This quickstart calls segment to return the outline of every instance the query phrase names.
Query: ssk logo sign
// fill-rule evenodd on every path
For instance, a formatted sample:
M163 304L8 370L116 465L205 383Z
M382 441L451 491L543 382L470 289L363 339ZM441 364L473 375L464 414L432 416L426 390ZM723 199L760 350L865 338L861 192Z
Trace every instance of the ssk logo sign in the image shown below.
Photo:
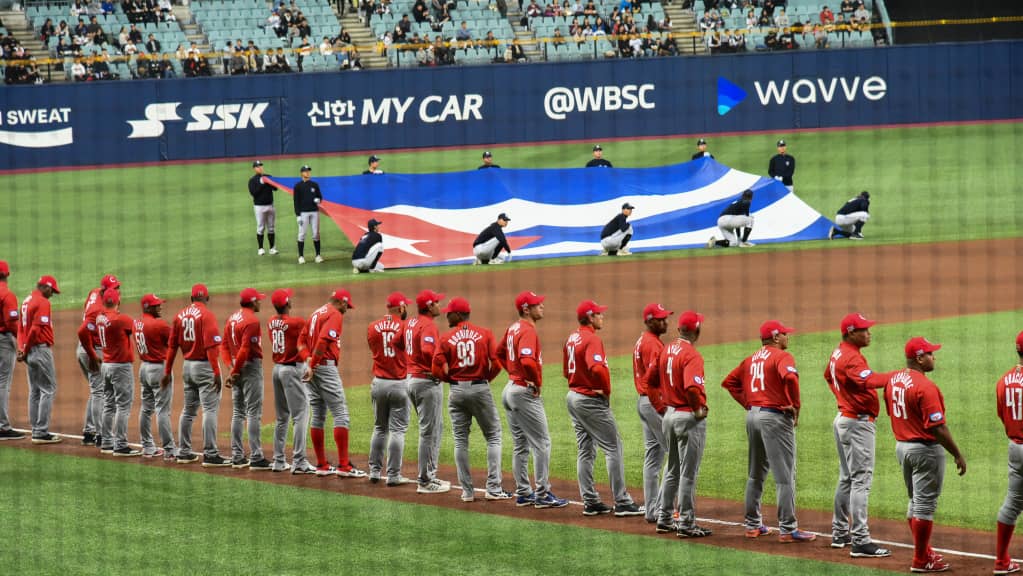
M189 110L188 122L185 128L186 132L198 132L255 129L264 128L263 115L269 106L269 102L247 102L234 104L202 105L192 106ZM163 135L166 123L184 120L178 113L179 102L147 104L144 120L127 120L133 130L127 138L153 138Z

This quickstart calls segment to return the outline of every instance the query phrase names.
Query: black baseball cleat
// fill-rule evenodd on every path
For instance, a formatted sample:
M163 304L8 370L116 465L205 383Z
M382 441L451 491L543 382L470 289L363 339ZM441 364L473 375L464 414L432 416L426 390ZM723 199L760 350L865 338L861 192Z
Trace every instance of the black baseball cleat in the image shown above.
M640 516L645 514L645 509L642 508L633 503L632 504L616 505L614 509L614 515L617 517L621 517Z
M126 446L112 451L112 455L116 457L137 457L141 455L141 451Z
M230 461L218 455L212 456L205 456L203 460L202 467L227 467L232 465Z
M33 436L31 440L33 444L52 444L59 443L63 440L60 437L51 433L46 433L46 434L37 436Z
M859 545L853 545L850 554L851 557L856 558L881 558L891 556L891 551L887 549L878 546L872 542L868 543Z
M584 504L583 516L594 516L612 513L612 509L602 502L596 502Z
M693 538L698 538L710 536L714 533L709 529L695 525L687 528L680 527L677 532L677 537L682 539Z
M24 433L18 432L12 429L5 430L0 430L0 441L9 440L18 440L23 439L27 436Z
M251 461L249 467L250 470L261 471L266 471L271 470L272 466L273 466L272 462L264 458L255 461Z
M673 532L677 532L678 530L677 526L673 522L668 524L664 524L657 522L655 531L659 534L663 534Z
M83 436L80 444L88 446L95 445L96 436L94 433L90 433L86 432L87 433L83 433Z
M830 546L836 549L841 549L852 544L851 535L845 534L847 535L833 536Z

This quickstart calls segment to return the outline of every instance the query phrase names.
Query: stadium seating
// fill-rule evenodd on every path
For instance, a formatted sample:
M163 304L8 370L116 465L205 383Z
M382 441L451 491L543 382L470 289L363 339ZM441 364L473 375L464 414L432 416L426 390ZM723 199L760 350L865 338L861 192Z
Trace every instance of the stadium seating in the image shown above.
M791 23L797 21L804 23L816 24L820 22L819 15L824 6L828 6L837 13L841 0L828 1L816 0L788 0L786 10ZM754 28L748 31L746 21L746 13L739 9L732 11L718 9L724 19L724 28L732 30L747 30L747 37L746 50L753 51L763 45L765 37L772 28ZM831 31L828 35L828 45L832 48L874 47L873 35L868 31L853 31L846 33ZM797 35L796 40L802 49L814 49L813 31L808 27L802 35ZM706 12L703 0L695 0L694 10L698 19ZM863 0L868 9L872 7L872 0ZM758 7L755 11L757 16L761 15Z

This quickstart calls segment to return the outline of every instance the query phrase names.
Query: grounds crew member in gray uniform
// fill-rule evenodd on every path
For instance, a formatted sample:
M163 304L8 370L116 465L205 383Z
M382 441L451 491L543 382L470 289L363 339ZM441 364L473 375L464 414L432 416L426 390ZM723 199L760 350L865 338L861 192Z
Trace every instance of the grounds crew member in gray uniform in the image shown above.
M264 172L263 163L257 160L252 163L254 174L248 182L249 192L252 197L256 222L256 233L258 249L257 253L260 257L265 254L264 245L264 232L268 235L270 247L269 252L272 256L278 254L275 241L275 229L276 213L274 205L274 187L268 183L264 181L264 177L269 178Z
M605 225L601 232L601 237L602 255L629 255L632 253L625 247L631 239L634 233L632 225L627 220L635 207L627 202L622 205L622 211Z
M468 301L463 298L453 298L444 310L451 330L441 337L439 347L433 359L432 372L435 377L451 384L449 408L453 432L456 467L462 490L462 502L472 502L475 498L469 461L469 436L472 418L475 419L487 442L487 467L486 500L510 500L514 495L502 489L501 464L502 433L500 420L489 385L502 369L497 357L497 348L491 332L468 322L471 310Z
M717 221L717 225L724 239L719 240L713 235L707 242L707 248L736 246L745 247L751 247L755 245L748 240L751 233L754 220L750 213L753 191L748 189L741 194L740 198L734 201L722 211Z
M577 474L585 517L611 513L613 509L602 502L595 487L593 469L598 447L605 452L608 475L615 502L614 514L619 517L644 515L644 510L635 504L628 492L625 482L622 440L618 432L616 421L610 407L611 382L604 346L596 331L603 328L605 307L591 300L581 302L576 311L580 327L570 334L563 349L563 375L568 382L569 390L566 400L568 412L572 420L578 446Z
M284 472L290 469L293 475L316 474L316 468L307 460L306 445L309 427L309 398L306 387L301 381L302 371L308 353L304 344L305 321L301 317L291 316L293 290L285 288L275 290L271 295L271 302L277 314L269 319L267 326L271 344L273 363L272 382L274 391L276 418L272 472ZM284 456L289 417L294 426L292 462L289 466Z
M7 279L11 273L7 261L0 260L0 440L19 440L25 437L23 433L13 430L10 421L8 412L10 388L12 382L17 352L17 337L20 313L16 295L7 287Z
M404 339L407 314L407 304L412 303L400 292L394 292L388 296L386 301L387 315L369 325L367 332L367 342L373 356L373 378L371 386L371 398L374 416L374 423L369 452L369 480L373 483L379 482L384 464L384 453L387 452L386 465L386 482L388 487L400 486L413 482L401 474L405 437L409 421L409 392L407 378L407 359Z
M770 177L782 183L790 192L794 192L793 177L796 166L795 158L787 153L787 146L785 140L778 140L777 145L777 154L770 159L768 173Z
M221 349L225 363L231 370L224 384L232 390L232 409L231 432L232 468L242 469L247 467L257 471L269 471L273 464L264 457L262 450L261 428L264 394L262 335L261 324L256 315L260 310L265 295L252 288L244 288L239 295L240 308L228 318L225 324L225 342ZM248 432L249 458L245 459L243 437L246 428Z
M660 337L667 332L667 318L674 313L666 309L661 304L648 304L643 311L643 318L646 328L636 343L633 356L633 368L634 384L638 393L637 410L643 429L645 451L643 472L645 516L648 523L656 523L659 504L660 478L668 448L662 429L664 408L661 395L657 394L652 398L648 395L647 380L652 371L656 371L660 351L664 348Z
M439 342L439 334L433 319L441 314L440 303L446 295L428 290L423 290L415 297L419 315L406 323L404 340L406 349L410 400L417 413L419 424L418 459L418 494L436 494L448 492L451 486L450 482L438 479L436 475L443 429L443 385L432 373L433 358Z
M870 217L869 211L870 195L869 191L862 191L859 195L846 202L839 210L835 218L835 226L829 230L829 240L838 237L846 237L856 240L863 239L862 229Z
M301 181L293 187L293 204L298 223L297 248L298 246L298 264L305 264L304 251L305 241L307 233L312 236L316 255L314 260L318 263L322 263L319 224L319 206L322 201L322 194L318 184L310 179L311 167L305 164L301 168Z
M559 508L567 505L567 500L556 497L550 490L549 471L551 444L547 419L541 394L542 386L542 352L534 324L544 317L544 297L526 290L516 297L515 304L519 319L511 325L498 345L498 358L509 375L509 381L503 390L502 397L514 445L513 458L513 473L516 484L516 505L520 507L531 506L538 508ZM528 468L530 452L533 456L536 490L531 489Z
M909 496L907 516L913 536L914 553L911 572L941 572L949 569L949 564L930 547L933 520L944 479L946 450L953 457L959 476L966 474L966 463L947 425L944 401L940 390L925 374L934 370L935 362L934 352L940 349L941 345L933 343L922 337L914 337L907 341L904 349L907 368L891 374L884 391L886 407L897 444L896 453Z
M353 273L380 272L385 269L379 262L384 250L382 236L378 230L382 222L371 218L367 223L367 231L360 239L353 251L352 257Z
M473 251L475 258L474 264L502 264L511 259L511 249L506 239L502 229L508 225L510 219L504 212L498 215L497 220L482 231L473 242ZM507 256L502 258L500 254L502 250L507 251Z
M1021 571L1019 563L1013 562L1009 553L1009 548L1017 520L1023 508L1023 405L1018 400L1023 397L1023 331L1016 336L1017 364L1000 379L996 388L996 410L1009 440L1008 447L1009 481L1006 495L997 517L996 555L993 574L1008 574Z
M163 456L164 460L175 460L176 448L171 426L171 408L173 397L173 382L165 387L161 386L171 328L162 318L162 306L165 301L153 294L145 294L141 300L143 315L134 321L134 338L136 349L141 363L138 374L141 392L141 404L139 416L139 425L144 457L156 457ZM155 410L161 443L161 447L156 447L152 431L152 418Z
M837 401L839 412L833 422L833 427L839 461L839 477L835 493L831 548L852 546L851 557L882 557L890 555L890 550L879 547L871 541L867 523L868 501L875 464L875 421L879 411L879 402L876 390L887 383L887 374L877 374L871 371L860 349L870 345L872 336L869 329L876 323L855 312L844 317L841 323L842 342L832 353L824 372L824 377Z
M29 390L29 424L32 429L32 444L60 443L62 439L58 436L49 432L49 426L53 403L53 398L57 389L57 384L52 349L54 342L51 307L49 301L53 294L60 294L56 279L52 276L43 276L38 280L36 288L22 303L21 325L18 336L18 346L17 361L26 362Z
M795 483L796 451L795 428L798 424L800 405L799 377L794 358L786 351L792 329L775 320L769 320L760 326L761 349L743 361L724 378L722 385L746 411L746 431L748 439L748 478L745 491L745 538L756 539L768 534L772 531L762 523L761 505L764 483L769 470L772 474L776 483L780 539L784 543L810 542L816 539L816 534L799 530L795 513Z
M713 159L715 157L707 151L707 142L704 138L700 138L697 142L697 152L693 154L691 159L694 160L700 159L704 157Z

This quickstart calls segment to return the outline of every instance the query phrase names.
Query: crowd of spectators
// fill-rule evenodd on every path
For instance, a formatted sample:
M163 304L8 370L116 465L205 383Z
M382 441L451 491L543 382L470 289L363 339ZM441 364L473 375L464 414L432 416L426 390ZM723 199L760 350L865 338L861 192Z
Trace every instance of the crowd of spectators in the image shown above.
M840 38L854 32L867 33L871 31L871 13L862 0L842 0L838 16L827 6L822 6L820 13L803 21L796 17L791 17L786 10L786 0L730 0L726 1L708 0L704 3L706 10L698 22L699 28L705 37L710 53L746 52L747 48L746 34L757 30L766 31L762 43L755 46L757 50L776 51L795 50L803 46L812 46L817 49L830 48L829 33L836 33ZM724 21L734 10L745 14L745 28L728 30Z
M0 37L0 58L3 62L3 74L5 84L39 84L43 83L35 58L12 34L9 33ZM2 21L0 21L0 28L4 27Z
M229 41L225 46L222 53L223 74L230 75L263 74L304 72L306 59L315 52L324 57L335 57L338 70L359 70L364 67L359 51L353 44L350 34L342 27L336 37L324 36L317 47L312 44L308 36L302 36L297 47L286 49L280 47L261 50L251 38L246 45L238 38L233 45Z

